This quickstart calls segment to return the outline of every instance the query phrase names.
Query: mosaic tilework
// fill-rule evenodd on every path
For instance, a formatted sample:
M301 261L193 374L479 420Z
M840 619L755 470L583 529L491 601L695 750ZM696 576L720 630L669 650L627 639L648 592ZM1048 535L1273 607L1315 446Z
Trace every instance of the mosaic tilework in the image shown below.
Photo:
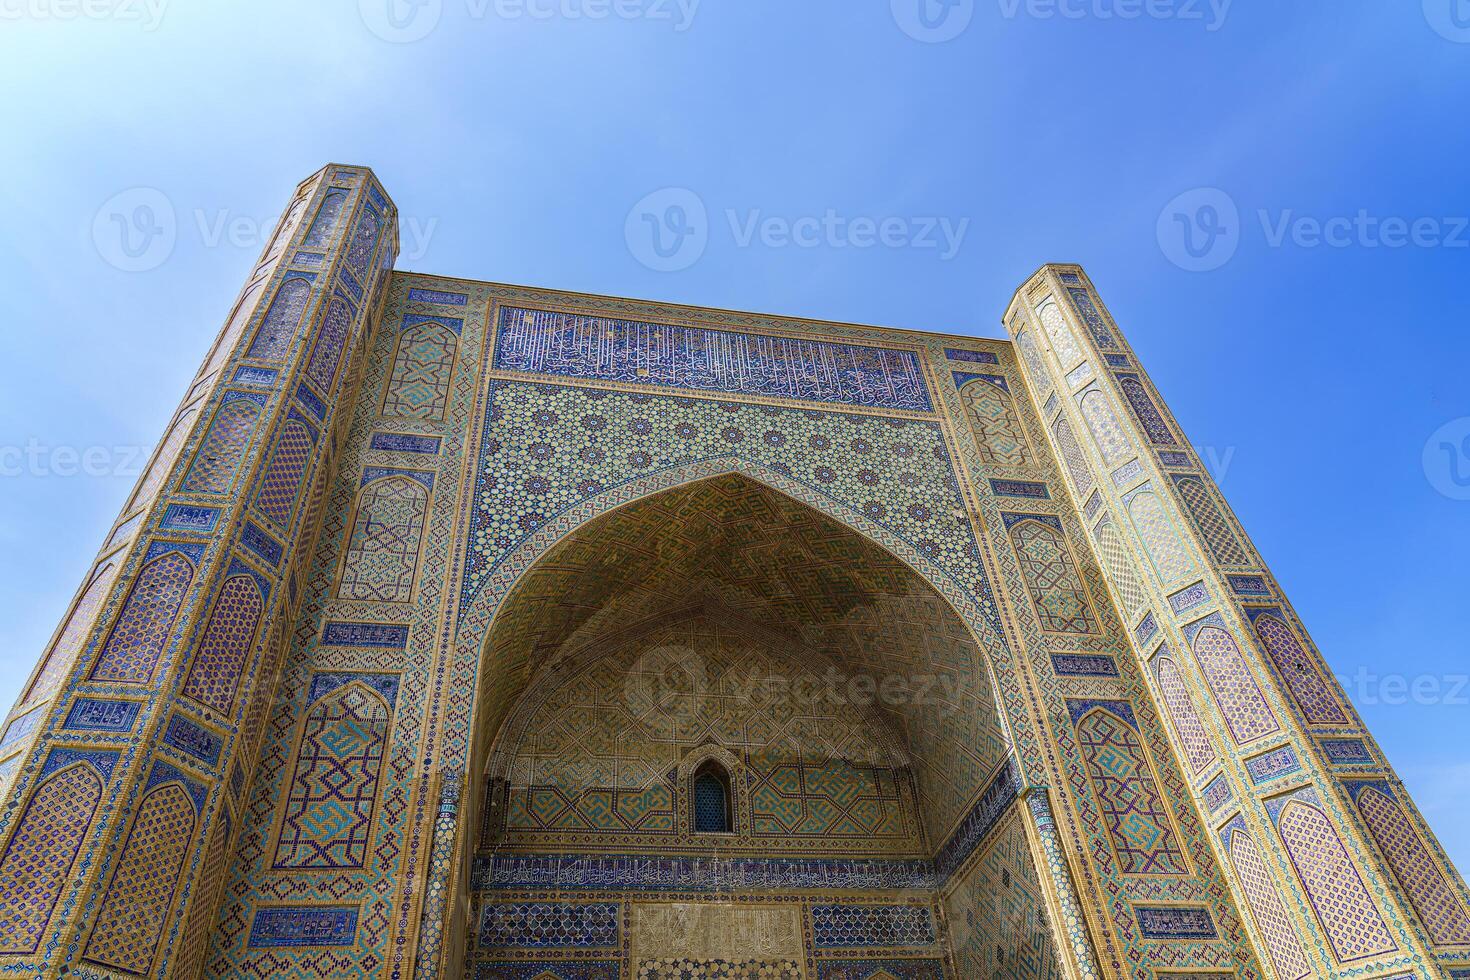
M1318 660L1305 650L1293 631L1279 616L1264 612L1253 615L1253 625L1264 649L1271 659L1308 724L1327 725L1348 725L1352 723L1338 698L1322 675Z
M68 617L55 643L46 656L33 681L21 699L21 703L28 703L44 696L54 689L66 670L70 668L85 642L119 570L116 562L109 561L94 572L93 577Z
M3 732L0 736L0 750L24 738L33 732L42 719L44 708L37 708L15 717L6 725Z
M347 248L344 260L345 269L360 280L365 276L377 243L381 222L380 217L371 205L364 207Z
M1312 974L1312 969L1293 927L1257 843L1246 828L1243 821L1238 819L1224 831L1231 861L1256 923L1257 929L1265 944L1278 976L1286 980L1302 980Z
M634 975L640 980L747 980L802 980L803 971L797 961L739 960L670 958L640 961Z
M1121 538L1110 517L1104 516L1094 530L1094 535L1107 577L1121 602L1123 613L1131 618L1147 605L1147 600Z
M448 404L453 368L459 341L458 335L446 324L431 320L425 320L404 329L400 337L389 383L386 387L382 414L387 417L422 419L436 419L442 417Z
M1154 659L1152 666L1170 718L1180 741L1184 745L1186 758L1193 773L1198 775L1218 760L1216 754L1195 709L1188 686L1172 656L1165 650Z
M268 361L279 361L284 358L301 326L312 297L314 276L298 275L286 279L278 289L254 336L247 357Z
M482 962L477 964L474 975L475 980L622 980L623 976L621 961L588 962L584 961L567 962L541 961L533 964L512 962Z
M344 345L347 340L356 312L344 297L338 296L331 299L317 332L305 371L305 377L324 393L330 393L333 388Z
M1053 351L1063 371L1068 371L1085 357L1084 353L1069 325L1054 300L1048 298L1036 311L1050 340Z
M305 248L321 248L326 246L334 236L348 198L346 190L330 189L323 197L316 214L301 243Z
M306 906L301 907L279 906L263 908L257 911L251 925L248 946L260 948L274 948L308 946L312 947L350 945L354 942L358 926L359 911L357 907Z
M978 380L965 385L961 392L970 424L979 445L982 460L991 465L1023 466L1028 464L1028 448L1024 433L1008 392L987 380Z
M1346 785L1364 822L1432 939L1438 945L1470 944L1470 915L1398 799L1396 791L1383 782L1359 782Z
M189 436L191 427L197 419L198 409L192 407L181 411L171 424L144 476L129 503L129 508L139 506L153 499L172 469L174 463L178 458Z
M172 634L172 629L195 571L194 561L182 551L168 551L150 559L136 579L91 673L93 680L145 684L151 681L163 651Z
M530 949L557 948L617 948L620 943L621 905L615 903L517 902L488 904L482 911L479 928L479 942L482 947Z
M1056 518L1044 515L1004 514L1004 518L1014 547L1027 581L1034 608L1043 628L1051 632L1085 634L1098 632L1098 626L1074 560L1062 534L1060 523Z
M776 337L509 307L501 308L494 363L496 368L575 377L634 382L706 391L761 395L854 405L929 411L932 404L915 355L907 351L849 345L792 337Z
M1142 936L1151 939L1214 939L1219 935L1207 908L1200 907L1180 907L1176 906L1156 907L1137 905L1134 910Z
M1194 525L1214 559L1223 565L1250 565L1250 560L1210 489L1200 478L1191 475L1173 474L1173 482L1179 497L1184 502L1184 511Z
M226 580L221 588L202 638L190 664L181 693L227 718L232 715L242 671L255 641L264 610L264 584L256 575L243 570Z
M1135 453L1130 439L1120 423L1108 395L1099 388L1093 388L1082 395L1078 402L1084 420L1102 457L1104 464L1110 467L1118 466Z
M1129 707L1120 703L1069 702L1074 723L1088 769L1094 800L1110 832L1121 874L1173 875L1190 873L1177 841L1164 799L1160 793Z
M63 725L65 729L122 732L131 730L142 706L138 701L113 701L85 698L78 698L69 711Z
M824 961L818 963L815 980L945 980L946 974L942 961L935 959L907 959L903 960Z
M1080 288L1068 288L1066 292L1073 306L1098 348L1105 350L1116 347L1111 331L1088 291Z
M1191 649L1237 744L1245 745L1280 730L1280 725L1257 684L1233 636L1226 630L1217 615L1212 615L1194 630Z
M196 802L180 782L170 781L151 790L143 798L98 915L98 923L89 940L84 954L88 960L139 974L148 974L173 903L173 899L197 820Z
M392 675L317 675L313 679L310 704L299 741L299 751L274 852L273 868L353 868L363 866L372 832L379 778L398 680Z
M1033 384L1037 385L1038 392L1043 399L1051 392L1050 374L1035 339L1035 335L1029 330L1022 330L1016 336L1016 346L1020 351L1028 369L1027 373Z
M260 414L261 402L256 396L242 396L226 400L218 410L186 476L180 487L183 492L226 493L232 486L238 469Z
M411 599L428 505L428 487L406 475L394 475L368 483L360 495L355 523L349 543L338 593L341 598L366 601L407 602Z
M39 785L16 824L0 862L0 953L30 953L36 949L65 883L93 813L100 802L106 776L84 759L59 770ZM58 750L52 750L51 759L58 759Z
M1302 767L1293 749L1289 745L1250 758L1245 761L1246 772L1257 785L1276 780L1300 771Z
M1156 494L1146 485L1128 496L1126 503L1128 514L1160 582L1165 584L1172 583L1194 571L1194 563L1181 544L1176 527Z
M278 525L284 527L290 524L307 466L316 442L316 431L305 419L296 414L293 408L292 415L281 428L260 483L255 500L255 508Z
M1013 809L972 865L959 874L945 901L949 933L959 977L999 977L1008 980L1061 980L1066 974L1058 956L1047 919L1046 906L1020 811Z
M1339 961L1346 962L1395 950L1397 945L1335 828L1318 805L1314 790L1309 789L1267 802L1288 855Z
M930 910L927 906L908 905L817 905L811 909L814 946L820 949L932 946L937 940L936 927Z
M1176 445L1177 441L1163 416L1154 403L1143 383L1136 375L1126 374L1115 375L1124 397L1140 426L1151 443L1158 445Z
M1070 421L1064 415L1057 418L1053 426L1054 435L1061 450L1063 461L1079 496L1084 495L1093 488L1094 482L1091 469L1074 434Z

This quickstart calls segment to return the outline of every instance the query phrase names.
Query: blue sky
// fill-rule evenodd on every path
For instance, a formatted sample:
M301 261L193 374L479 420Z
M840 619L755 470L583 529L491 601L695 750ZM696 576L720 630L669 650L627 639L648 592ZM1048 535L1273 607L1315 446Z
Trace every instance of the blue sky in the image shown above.
M1470 330L1466 104L1470 104L1470 11L1464 0L1372 4L1095 0L940 0L871 0L417 0L221 3L174 0L6 0L0 4L0 190L7 216L0 224L0 358L0 699L9 702L49 634L134 479L136 447L151 448L294 184L327 160L372 165L400 206L405 223L403 268L559 288L991 336L1012 289L1042 261L1083 262L1169 402L1458 864L1470 869L1470 828L1461 817L1470 789L1470 664L1465 613L1470 587ZM641 200L703 208L703 253L674 272L636 237ZM108 221L116 201L152 203L172 243L129 257ZM899 219L883 244L860 233L881 219Z

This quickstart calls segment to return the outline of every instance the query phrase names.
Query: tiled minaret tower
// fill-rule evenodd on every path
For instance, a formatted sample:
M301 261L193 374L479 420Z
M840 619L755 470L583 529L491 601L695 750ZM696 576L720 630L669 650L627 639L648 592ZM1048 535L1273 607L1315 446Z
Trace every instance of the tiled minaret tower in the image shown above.
M299 597L298 567L318 529L320 494L334 467L333 448L355 393L366 337L373 330L397 249L396 210L367 168L331 165L301 183L91 571L5 724L0 759L0 835L8 843L0 860L0 967L7 975L197 977L218 904L222 865L245 818L240 809L254 765L264 712L274 696L280 651Z
M1049 264L1019 289L1005 315L1030 390L1107 579L1191 781L1191 787L1263 961L1277 978L1461 976L1445 964L1465 960L1470 941L1465 887L1309 638L1283 592L1244 532L1080 267Z

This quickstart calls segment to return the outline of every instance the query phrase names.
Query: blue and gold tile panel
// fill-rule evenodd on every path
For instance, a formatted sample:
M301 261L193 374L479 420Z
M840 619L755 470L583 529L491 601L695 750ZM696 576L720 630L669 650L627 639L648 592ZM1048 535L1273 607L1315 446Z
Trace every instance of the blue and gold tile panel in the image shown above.
M1218 933L1208 909L1202 906L1139 906L1134 907L1135 916L1139 926L1140 934L1147 939L1178 940L1213 940L1218 938Z
M813 943L817 949L860 948L908 948L932 946L937 940L936 927L931 909L925 906L905 905L826 904L814 906L810 909Z
M349 946L355 943L359 913L359 906L271 906L257 909L252 922L248 942L251 948Z
M927 412L933 408L917 356L910 351L638 321L509 306L501 308L493 362L497 369L705 391Z
M479 943L484 948L513 949L586 948L600 949L620 947L621 904L616 902L604 903L581 903L521 901L504 903L498 902L486 905L482 912L479 929Z
M138 701L119 701L90 698L78 698L68 712L63 728L70 730L113 732L131 732L142 706Z

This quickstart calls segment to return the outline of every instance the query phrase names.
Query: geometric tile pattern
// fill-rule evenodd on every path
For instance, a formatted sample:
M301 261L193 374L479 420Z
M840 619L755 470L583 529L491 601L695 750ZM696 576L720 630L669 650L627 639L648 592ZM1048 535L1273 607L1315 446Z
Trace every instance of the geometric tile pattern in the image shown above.
M1159 687L1178 737L1184 748L1193 774L1200 774L1216 761L1217 757L1194 707L1187 685L1171 655L1163 651L1154 659L1153 666Z
M289 525L305 468L310 459L315 440L314 431L293 411L293 417L283 424L264 473L260 480L255 503L256 509L283 528Z
M1050 339L1053 351L1062 370L1067 372L1085 357L1084 353L1054 300L1049 297L1036 311Z
M71 666L86 640L98 614L109 593L119 568L117 562L111 561L95 573L85 592L76 604L53 648L46 657L33 682L19 703L27 703L49 694Z
M945 980L948 975L941 960L936 959L905 959L901 960L818 961L815 980ZM1009 974L1000 973L993 976L1008 976ZM793 972L792 977L800 976Z
M1015 342L1027 367L1027 375L1039 392L1038 402L1052 392L1050 376L1032 331L1023 329L1016 335Z
M1265 649L1287 686L1308 724L1321 725L1347 725L1351 723L1339 700L1322 676L1316 659L1305 651L1294 633L1283 620L1268 612L1254 616L1254 627Z
M1110 517L1105 515L1094 529L1095 536L1102 563L1108 574L1108 578L1122 602L1124 614L1131 620L1148 602L1140 585L1132 563L1125 552L1122 540Z
M1151 562L1160 583L1168 584L1188 574L1195 566L1181 544L1175 527L1157 496L1150 489L1150 484L1145 484L1141 491L1133 493L1127 500L1128 514Z
M1220 625L1214 625L1219 616L1211 616L1196 634L1191 647L1201 670L1206 678L1237 745L1245 745L1280 730L1279 723L1256 683L1253 675L1232 635Z
M1359 812L1434 942L1439 945L1470 945L1470 915L1432 856L1391 788L1385 783L1361 783L1351 787Z
M960 978L1001 977L1010 980L1062 980L1066 975L1056 950L1046 913L1046 905L1020 809L1014 808L995 833L983 854L957 876L958 884L946 899L949 934ZM866 977L870 974L860 973L851 976Z
M305 377L317 386L322 393L331 394L341 356L342 350L356 313L346 300L340 296L332 299L317 331L313 349L305 371Z
M89 940L85 955L89 960L138 974L148 974L173 903L173 897L192 839L197 815L194 802L178 782L169 782L150 791L143 799L98 914L98 923Z
M1079 496L1087 494L1094 486L1092 472L1076 439L1069 418L1064 414L1056 418L1053 428L1055 438L1061 451L1062 458Z
M598 948L619 947L621 907L618 903L583 904L535 902L488 903L482 911L479 934L479 944L486 948L519 948L534 949L559 947Z
M1088 634L1098 632L1098 626L1089 603L1086 591L1056 518L1045 515L1004 514L1004 519L1027 582L1034 607L1043 629L1051 632Z
M191 468L180 486L181 492L224 493L230 489L234 481L236 471L247 447L262 407L254 396L241 396L227 401L219 408L205 438L196 454Z
M1107 350L1118 348L1106 321L1097 307L1088 291L1083 288L1069 288L1067 292L1074 308L1085 324L1094 342L1100 349ZM1109 355L1110 362L1114 355Z
M1282 980L1300 980L1312 974L1312 970L1305 955L1257 844L1241 820L1237 819L1225 832L1229 842L1228 848L1232 863L1277 973Z
M380 226L380 217L370 204L364 207L350 241L344 259L344 265L359 281L363 280L377 243ZM324 385L324 389L330 389L330 384Z
M1077 734L1087 764L1095 802L1107 825L1122 874L1157 875L1178 875L1191 873L1174 836L1168 808L1155 783L1152 768L1126 705L1111 703L1070 702Z
M937 938L932 914L928 906L838 905L818 905L811 909L814 946L818 948L907 947L932 946Z
M755 960L733 961L718 959L698 960L682 959L643 960L639 962L636 973L637 980L754 980L802 980L803 973L800 964L794 961L773 961Z
M241 674L254 643L263 611L262 586L254 575L245 572L228 578L223 585L188 671L181 693L227 718L232 717Z
M285 357L298 331L312 296L314 276L297 275L285 280L278 290L253 340L247 356L253 359L277 361Z
M1078 402L1084 419L1105 464L1110 467L1116 466L1128 459L1136 452L1128 435L1119 422L1108 396L1099 388L1093 388L1085 393Z
M170 551L154 558L143 566L113 627L90 675L93 680L140 684L150 683L164 648L172 636L173 625L194 575L195 567L186 555L178 551Z
M199 410L191 407L180 412L170 427L156 452L153 460L129 502L128 509L143 505L151 500L170 473L190 434L191 427Z
M96 769L81 761L52 775L38 787L20 818L0 862L0 953L29 953L34 951L47 925L92 816L102 796L103 780Z
M428 502L428 491L423 484L407 476L397 475L373 481L363 488L359 498L357 515L348 547L339 590L339 597L354 600L403 603L411 600Z
M1447 946L1470 945L1470 915L1433 857L1388 783L1359 783L1348 788L1357 801L1358 809L1398 881L1436 945Z
M1150 442L1156 445L1177 445L1176 440L1167 423L1137 376L1128 374L1117 375L1119 385L1140 426L1148 437Z
M308 709L300 738L297 760L283 812L272 864L274 868L354 868L363 866L372 832L379 778L398 680L390 675L344 675L336 678L315 677L312 692L318 696Z
M1243 565L1251 563L1249 559L1211 492L1202 480L1196 476L1177 474L1172 477L1175 488L1184 505L1185 512L1198 531L1212 556L1222 565Z
M311 225L303 237L301 244L307 248L321 248L327 246L332 238L340 221L342 210L347 200L347 191L340 189L332 189L325 194Z
M964 385L961 392L983 461L992 465L1023 466L1029 464L1028 449L1022 427L1012 404L1010 395L995 384L982 380Z
M424 321L405 329L401 335L381 414L387 417L433 419L442 417L448 404L452 374L459 338L449 327L434 321Z
M1282 805L1272 800L1278 830L1300 880L1340 962L1346 962L1392 951L1397 947L1358 871L1332 824L1313 801L1312 790L1294 796Z

